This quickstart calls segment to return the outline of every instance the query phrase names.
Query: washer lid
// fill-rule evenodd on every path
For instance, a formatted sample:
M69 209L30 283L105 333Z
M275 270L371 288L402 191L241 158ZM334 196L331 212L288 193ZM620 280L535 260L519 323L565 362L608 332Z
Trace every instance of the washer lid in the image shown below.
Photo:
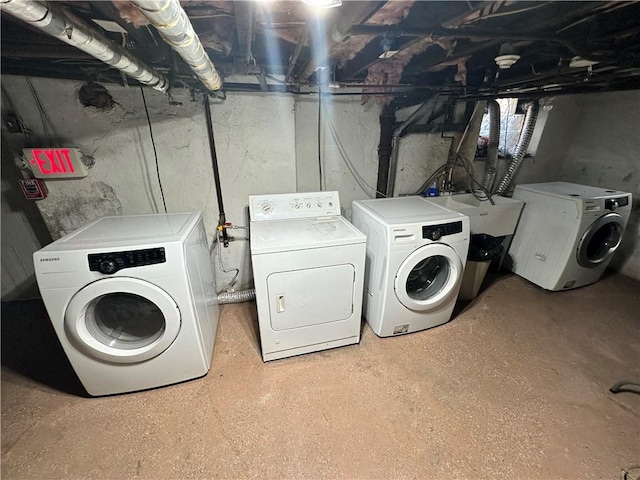
M344 245L362 243L366 243L366 237L343 217L337 215L335 216L267 221L257 221L251 222L251 254L257 254L272 253Z
M423 223L427 221L446 222L444 221L455 220L466 217L462 214L448 209L435 204L420 196L411 196L407 197L398 197L383 199L377 199L354 201L354 203L359 205L373 216L379 218L385 225L393 225L419 223Z

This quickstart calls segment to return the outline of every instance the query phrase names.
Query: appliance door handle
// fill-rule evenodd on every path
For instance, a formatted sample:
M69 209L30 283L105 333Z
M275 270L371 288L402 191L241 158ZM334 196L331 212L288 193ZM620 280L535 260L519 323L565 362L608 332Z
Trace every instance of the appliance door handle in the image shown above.
M280 313L285 312L285 305L284 294L280 294L276 296L276 305L277 313Z

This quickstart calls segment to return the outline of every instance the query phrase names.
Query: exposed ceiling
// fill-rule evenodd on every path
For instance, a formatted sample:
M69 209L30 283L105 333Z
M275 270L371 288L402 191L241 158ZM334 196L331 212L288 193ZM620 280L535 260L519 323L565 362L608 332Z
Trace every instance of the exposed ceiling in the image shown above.
M344 1L341 6L320 11L300 1L185 1L181 2L209 56L224 79L222 91L304 91L321 83L323 87L348 92L353 88L385 104L392 98L410 103L440 91L468 98L489 96L534 96L640 88L640 2L603 1L504 1L488 2L466 1ZM123 83L120 72L57 39L48 36L2 12L2 73ZM125 1L76 1L55 3L102 32L154 68L166 74L173 88L204 89L187 66L168 46L132 3ZM520 56L510 68L500 69L494 60L501 55ZM94 20L116 22L127 34L105 31Z

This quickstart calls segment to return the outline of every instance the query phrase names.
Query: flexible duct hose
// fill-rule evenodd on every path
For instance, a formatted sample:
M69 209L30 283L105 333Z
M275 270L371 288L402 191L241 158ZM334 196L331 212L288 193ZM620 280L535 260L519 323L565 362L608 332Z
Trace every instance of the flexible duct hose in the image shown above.
M523 161L534 131L539 109L539 105L537 101L533 101L528 106L523 129L517 145L515 154L508 167L502 180L496 189L496 193L500 195L505 194L510 189L511 185L518 173Z
M249 290L230 292L223 292L217 295L217 299L219 304L223 304L240 303L254 300L256 297L255 293L255 289L247 289Z
M490 100L487 105L489 116L489 140L487 156L483 181L482 183L485 189L490 192L492 190L496 175L496 168L498 157L498 150L500 134L500 106L496 100Z

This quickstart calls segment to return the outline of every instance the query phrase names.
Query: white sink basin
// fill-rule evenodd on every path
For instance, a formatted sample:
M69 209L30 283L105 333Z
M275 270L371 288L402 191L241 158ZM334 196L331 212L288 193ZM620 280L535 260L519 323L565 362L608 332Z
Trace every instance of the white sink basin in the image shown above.
M505 236L514 234L524 202L520 200L498 196L493 196L494 206L489 200L481 201L477 199L470 193L428 197L427 200L449 209L459 212L468 216L470 220L470 229L472 234L485 233L494 236Z

